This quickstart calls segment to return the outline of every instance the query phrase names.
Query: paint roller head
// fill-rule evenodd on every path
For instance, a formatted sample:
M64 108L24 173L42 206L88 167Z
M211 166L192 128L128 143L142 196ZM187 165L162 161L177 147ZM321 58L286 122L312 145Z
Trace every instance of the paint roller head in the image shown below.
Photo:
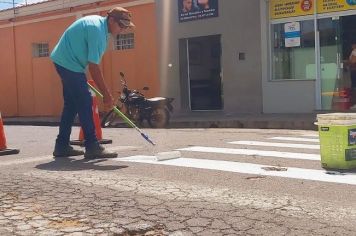
M181 153L178 151L171 151L167 152L163 152L157 153L156 158L157 156L157 161L162 161L167 160L176 159L181 157Z

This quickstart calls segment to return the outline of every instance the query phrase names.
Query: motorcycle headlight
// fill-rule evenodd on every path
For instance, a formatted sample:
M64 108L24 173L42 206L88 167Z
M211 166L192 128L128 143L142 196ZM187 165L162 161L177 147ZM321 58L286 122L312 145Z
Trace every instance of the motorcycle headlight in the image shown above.
M120 96L120 99L123 100L127 97L126 96L123 92Z

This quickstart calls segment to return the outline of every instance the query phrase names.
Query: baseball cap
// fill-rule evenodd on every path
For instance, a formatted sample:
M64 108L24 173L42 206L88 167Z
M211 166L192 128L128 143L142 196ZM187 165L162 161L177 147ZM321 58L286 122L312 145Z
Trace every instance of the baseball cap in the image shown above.
M120 24L121 24L126 27L135 27L135 26L131 20L132 16L130 12L126 9L121 7L116 7L112 9L107 13L108 15L108 16L112 17Z

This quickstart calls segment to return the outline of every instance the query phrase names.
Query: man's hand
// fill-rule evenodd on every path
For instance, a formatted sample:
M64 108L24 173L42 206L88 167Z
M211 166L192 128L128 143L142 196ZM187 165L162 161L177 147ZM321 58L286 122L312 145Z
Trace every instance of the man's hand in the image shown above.
M104 109L106 112L112 109L114 105L114 100L111 94L109 92L108 94L104 94L103 97Z
M106 85L104 81L102 73L98 64L89 63L89 71L92 77L99 89L102 92L103 96L103 100L104 106L105 111L108 111L113 108L114 104L114 102L113 98Z

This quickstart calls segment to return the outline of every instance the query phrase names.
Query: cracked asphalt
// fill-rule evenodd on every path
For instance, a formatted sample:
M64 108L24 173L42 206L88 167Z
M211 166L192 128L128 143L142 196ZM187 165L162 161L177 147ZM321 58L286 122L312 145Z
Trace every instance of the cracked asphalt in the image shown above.
M333 184L247 175L185 168L154 166L144 164L105 160L93 161L83 161L82 157L54 160L48 156L52 150L56 129L46 128L7 126L6 130L12 131L8 138L11 145L21 149L19 156L9 157L1 157L0 168L0 235L169 235L173 236L192 235L356 235L356 207L354 199L355 186ZM157 141L165 144L159 148L166 151L190 145L194 143L208 143L240 138L244 136L280 134L300 131L257 131L251 132L235 130L203 130L199 132L195 130L148 130ZM116 143L124 146L118 152L121 157L150 152L129 130L121 129L118 137L116 128L104 131ZM38 139L27 140L31 132L39 132ZM24 132L23 138L13 135L20 130ZM204 155L204 159L221 157ZM302 165L301 163L290 161L290 165ZM200 136L204 131L204 141ZM127 139L121 139L126 133ZM44 148L33 148L37 145Z

